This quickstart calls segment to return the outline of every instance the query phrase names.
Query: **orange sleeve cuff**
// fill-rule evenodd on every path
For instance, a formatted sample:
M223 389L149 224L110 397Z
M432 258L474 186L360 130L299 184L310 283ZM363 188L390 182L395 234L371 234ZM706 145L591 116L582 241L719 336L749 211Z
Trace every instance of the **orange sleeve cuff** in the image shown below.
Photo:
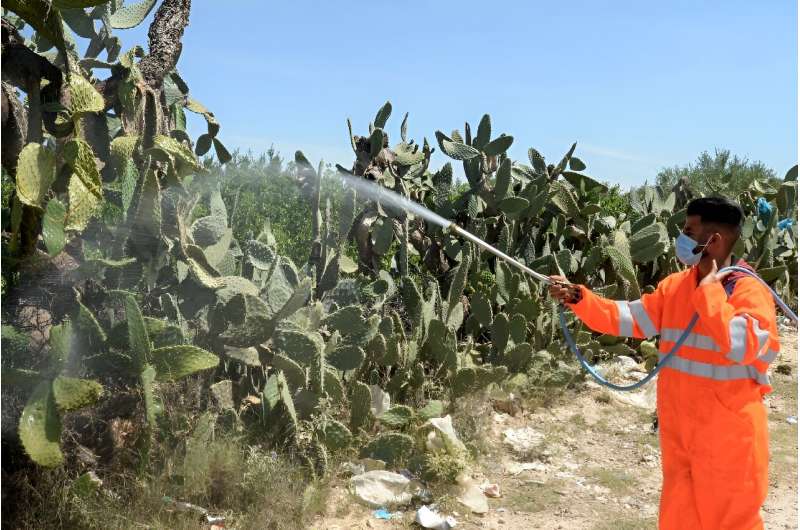
M589 302L590 297L595 296L593 292L583 285L579 285L581 296L581 298L578 303L574 304L567 303L566 306L572 310L578 317L581 317L581 313L585 310Z

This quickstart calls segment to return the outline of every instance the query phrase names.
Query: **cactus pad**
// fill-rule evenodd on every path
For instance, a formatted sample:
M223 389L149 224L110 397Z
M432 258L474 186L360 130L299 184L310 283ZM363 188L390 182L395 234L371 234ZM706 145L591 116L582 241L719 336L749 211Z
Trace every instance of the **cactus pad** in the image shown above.
M51 382L47 380L39 383L28 400L22 412L19 425L19 435L26 452L34 462L45 467L55 467L63 463L63 455L59 446L62 424L57 411L57 407L51 387Z
M414 441L412 437L408 435L400 433L384 433L379 435L366 445L361 451L361 457L371 458L384 461L389 465L397 465L410 455L414 446Z
M348 448L352 442L353 436L347 427L343 424L335 420L329 420L320 430L318 433L322 441L328 449L334 452Z
M201 348L191 345L174 345L154 349L151 353L152 361L157 373L157 381L177 380L200 371L216 367L219 362L218 356Z
M365 428L369 420L371 412L371 393L368 385L360 381L355 381L352 387L351 400L350 398L351 408L351 425L354 429Z
M356 345L347 344L343 344L333 351L331 355L327 358L328 363L339 370L344 371L354 370L360 367L365 358L365 351Z
M324 347L324 343L318 332L302 332L290 330L278 330L273 338L274 345L277 350L301 365L310 365L321 357Z
M94 404L103 395L103 387L95 381L59 376L54 379L52 385L53 396L56 404L59 411L66 412L76 410Z
M414 411L410 407L403 405L395 405L378 417L378 420L383 424L393 428L400 429L410 423L414 415Z
M16 184L17 196L22 203L34 207L40 208L56 176L56 159L52 151L37 143L29 143L20 151L17 166Z

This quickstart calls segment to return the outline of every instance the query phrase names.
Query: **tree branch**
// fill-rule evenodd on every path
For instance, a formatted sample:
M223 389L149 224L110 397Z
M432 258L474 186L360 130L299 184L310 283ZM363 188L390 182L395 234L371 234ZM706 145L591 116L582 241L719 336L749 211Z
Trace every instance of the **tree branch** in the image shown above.
M147 84L155 89L160 89L164 76L177 65L182 48L181 40L185 29L189 22L189 16L191 5L191 0L164 0L156 13L148 32L149 46L149 54L140 61L139 68Z

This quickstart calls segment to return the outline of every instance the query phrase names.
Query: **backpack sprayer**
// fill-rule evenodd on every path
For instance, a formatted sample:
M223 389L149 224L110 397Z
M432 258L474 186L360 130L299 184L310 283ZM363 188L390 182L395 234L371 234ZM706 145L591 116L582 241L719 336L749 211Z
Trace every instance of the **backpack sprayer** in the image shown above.
M562 282L557 282L549 277L533 270L452 222L431 211L415 202L373 182L360 178L344 175L343 179L345 183L377 201L388 204L405 211L409 211L424 218L429 221L440 226L446 231L456 236L469 241L489 252L537 280L550 285L570 285ZM559 308L559 321L561 330L571 350L582 366L599 384L615 390L625 391L635 390L650 381L669 361L682 345L700 318L695 314L687 327L675 343L670 351L645 378L631 385L616 385L603 378L589 363L581 353L572 335L568 329L565 308L562 304ZM747 274L759 281L764 287L768 289L783 312L797 324L798 320L797 316L779 296L754 272L738 266L730 266L719 270L718 273L731 272L739 272Z

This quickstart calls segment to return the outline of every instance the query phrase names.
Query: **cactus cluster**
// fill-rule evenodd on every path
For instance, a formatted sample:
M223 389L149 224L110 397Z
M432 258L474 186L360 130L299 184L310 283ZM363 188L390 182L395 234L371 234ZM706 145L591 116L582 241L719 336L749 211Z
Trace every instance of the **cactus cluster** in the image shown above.
M146 83L143 49L135 47L122 55L110 29L138 25L158 2L147 0L125 6L113 1L89 10L52 7L50 22L35 27L42 48L48 40L64 54L73 54L61 22L92 43L83 61L70 61L69 106L48 106L47 138L29 142L16 157L9 254L23 258L30 240L49 257L64 256L68 246L78 262L66 309L50 330L48 369L3 368L3 383L19 383L33 389L20 421L19 436L31 459L44 466L58 465L63 459L59 443L62 414L98 402L108 384L139 388L147 440L161 411L159 386L200 372L214 407L237 410L236 419L267 433L268 443L291 447L317 474L326 468L329 453L356 451L362 456L399 464L425 446L413 437L427 420L443 417L452 401L502 383L512 374L526 374L542 385L565 385L582 376L560 343L555 307L542 288L503 261L410 213L345 190L335 216L323 189L324 163L314 166L300 150L294 155L294 168L300 193L310 206L312 243L305 264L286 257L266 222L260 233L237 238L218 178L198 158L213 148L222 164L231 158L217 136L220 128L214 114L190 97L187 85L175 70L166 73L157 88ZM435 146L408 139L408 114L402 119L399 143L388 140L392 105L382 105L363 137L348 132L356 161L338 171L391 189L453 221L542 274L563 274L612 298L636 298L679 267L671 245L685 216L688 190L644 187L631 193L629 213L607 213L599 202L609 188L588 175L574 145L553 165L532 148L525 163L509 159L513 136L497 133L488 114L473 128L435 133ZM796 169L775 189L755 186L739 198L748 216L737 254L747 258L784 293L797 293L795 229L781 218L795 218ZM591 357L628 355L651 361L656 358L653 343L595 336L578 328L577 341ZM92 70L106 67L115 72L116 93L111 109L91 78ZM209 131L193 142L186 132L184 109L203 115ZM9 2L8 7L24 19L42 2ZM437 170L429 168L436 147L453 160ZM468 182L460 188L454 180L452 163L461 163ZM21 349L15 330L4 327L3 336ZM108 53L107 67L95 57L104 48Z

